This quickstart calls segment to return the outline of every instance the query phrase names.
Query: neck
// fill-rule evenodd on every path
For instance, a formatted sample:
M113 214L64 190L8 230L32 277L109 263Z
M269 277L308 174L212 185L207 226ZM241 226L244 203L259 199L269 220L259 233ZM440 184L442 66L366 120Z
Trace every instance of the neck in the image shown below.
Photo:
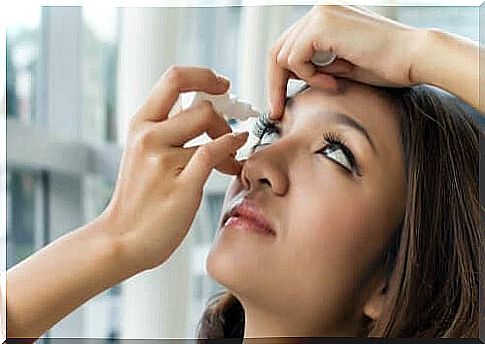
M245 319L243 344L260 344L273 343L277 344L298 343L298 338L305 337L347 337L358 336L358 330L351 326L341 326L340 329L325 329L324 324L324 320L317 319L316 317L306 318L299 316L292 317L288 314L278 315L252 307L245 306Z

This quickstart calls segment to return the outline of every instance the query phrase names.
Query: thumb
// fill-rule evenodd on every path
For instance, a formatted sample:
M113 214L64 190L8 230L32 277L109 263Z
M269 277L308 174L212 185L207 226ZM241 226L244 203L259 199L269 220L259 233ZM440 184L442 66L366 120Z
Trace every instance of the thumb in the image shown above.
M186 180L186 182L202 186L208 178L214 167L229 158L234 157L235 151L244 145L248 137L249 132L243 132L239 133L232 133L226 134L210 142L199 147L188 162L183 171L179 174L179 178Z

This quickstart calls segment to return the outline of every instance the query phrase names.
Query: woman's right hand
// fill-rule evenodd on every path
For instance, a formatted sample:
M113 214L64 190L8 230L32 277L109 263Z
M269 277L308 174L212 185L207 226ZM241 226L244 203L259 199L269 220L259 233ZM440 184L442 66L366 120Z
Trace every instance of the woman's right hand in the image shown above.
M229 81L207 69L192 67L171 67L161 78L144 104L131 120L118 178L111 201L101 216L105 221L119 243L122 260L127 270L138 272L156 267L168 259L185 237L192 223L201 202L203 187L213 167L228 174L239 174L241 166L235 159L236 152L247 140L247 132L237 135L231 133L231 129L224 119L216 113L209 102L202 102L167 119L169 112L178 98L180 92L203 91L213 94L222 94L228 90ZM198 147L183 148L183 144L205 132L215 140Z
M391 20L375 12L356 6L350 6L339 0L323 1L323 6L315 6L305 15L279 37L270 52L267 71L271 112L272 119L278 119L282 116L288 78L302 79L312 86L328 89L336 90L338 85L335 76L351 79L376 86L403 87L417 83L412 77L412 63L415 55L424 43L425 36L421 30ZM330 65L323 67L315 67L311 62L312 55L318 50L335 52L338 58Z

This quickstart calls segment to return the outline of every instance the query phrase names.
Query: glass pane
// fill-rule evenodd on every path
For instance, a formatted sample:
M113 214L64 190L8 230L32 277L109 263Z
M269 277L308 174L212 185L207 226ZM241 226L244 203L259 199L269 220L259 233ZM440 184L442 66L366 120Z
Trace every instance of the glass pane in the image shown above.
M237 92L238 78L238 65L240 33L241 7L237 6L230 7L199 7L185 8L184 13L183 26L187 28L184 36L182 40L187 43L182 47L178 56L177 64L183 64L207 66L215 70L219 73L229 77L231 81L231 92Z
M207 196L207 209L210 221L208 225L208 231L210 243L214 240L218 225L218 221L221 215L224 198L224 194L211 194Z
M451 6L430 6L428 7L404 6L398 8L397 16L397 20L403 23L417 27L427 28L431 27L435 27L464 36L476 41L479 41L479 7L473 6L467 7Z
M7 117L16 117L21 121L27 123L33 122L35 116L36 86L37 78L37 66L39 58L40 38L40 7L30 6L25 6L21 7L12 6L7 19L6 28L6 104Z
M83 116L82 127L82 137L87 140L96 142L116 141L116 125L115 121L116 101L116 79L118 48L118 20L117 9L112 7L83 7L82 57L81 62L82 88L82 112Z
M42 243L42 227L38 225L39 215L38 199L36 196L36 189L39 189L41 181L40 176L36 172L27 170L7 169L7 200L6 204L7 214L7 269L20 262L41 247Z

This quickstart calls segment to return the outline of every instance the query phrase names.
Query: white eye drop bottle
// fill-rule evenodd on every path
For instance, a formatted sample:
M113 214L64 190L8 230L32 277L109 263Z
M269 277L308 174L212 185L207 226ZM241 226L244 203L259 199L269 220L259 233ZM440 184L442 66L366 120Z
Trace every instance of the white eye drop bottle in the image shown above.
M250 103L246 101L238 99L235 95L228 93L220 95L213 95L203 92L191 92L182 94L182 99L181 101L182 109L185 109L199 102L206 100L211 102L215 110L223 116L227 120L234 118L243 121L251 117L259 117L260 112L254 109Z
M182 111L199 102L206 100L211 102L215 110L228 122L232 119L237 119L239 122L233 128L234 132L245 131L249 131L250 134L247 141L244 146L239 149L235 159L243 159L249 155L251 148L257 141L257 137L253 135L250 129L254 121L262 114L258 110L254 109L251 103L237 98L234 94L227 93L220 95L213 95L203 92L192 92L182 93L169 115L169 117L175 116L180 111ZM210 138L205 134L200 137L194 139L186 143L183 147L189 147L202 144L209 142Z

